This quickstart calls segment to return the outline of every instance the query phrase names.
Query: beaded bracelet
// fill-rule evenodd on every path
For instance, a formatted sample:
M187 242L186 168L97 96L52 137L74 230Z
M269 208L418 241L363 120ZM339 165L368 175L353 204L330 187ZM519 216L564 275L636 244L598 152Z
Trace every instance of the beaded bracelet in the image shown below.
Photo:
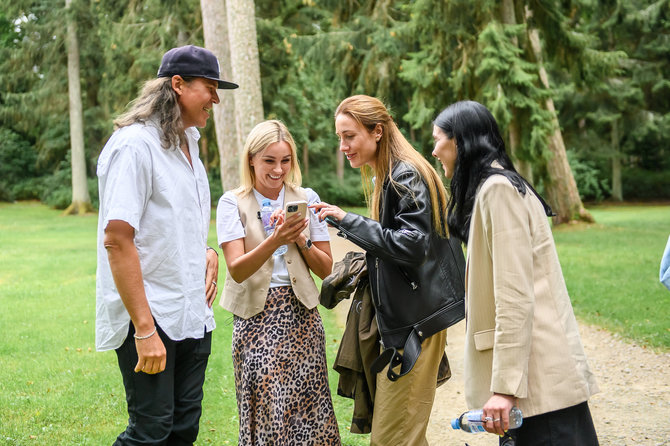
M139 340L143 340L147 339L151 337L155 334L157 330L156 326L155 325L153 331L149 334L145 336L138 336L135 332L133 335L135 339Z

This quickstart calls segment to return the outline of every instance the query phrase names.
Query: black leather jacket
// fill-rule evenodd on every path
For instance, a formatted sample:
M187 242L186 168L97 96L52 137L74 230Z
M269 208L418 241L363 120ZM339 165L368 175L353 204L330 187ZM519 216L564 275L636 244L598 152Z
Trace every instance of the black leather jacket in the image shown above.
M393 166L392 177L399 185L393 185L387 178L384 184L379 222L350 212L336 225L340 231L338 235L346 238L365 250L373 300L377 314L378 324L384 348L406 348L406 342L411 333L418 335L419 349L422 340L464 319L464 275L465 263L460 240L453 236L448 239L441 238L435 231L432 222L429 189L418 172L409 164L400 162Z

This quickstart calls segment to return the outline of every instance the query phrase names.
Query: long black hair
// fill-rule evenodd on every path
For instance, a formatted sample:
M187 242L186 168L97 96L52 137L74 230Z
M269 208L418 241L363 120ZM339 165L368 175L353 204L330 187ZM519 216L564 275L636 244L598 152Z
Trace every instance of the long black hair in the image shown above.
M480 184L491 175L498 174L505 176L520 193L525 196L528 186L538 197L549 216L552 210L516 170L505 149L505 145L494 117L486 107L476 101L460 101L449 106L438 115L434 122L450 139L455 138L457 157L453 176L451 180L451 194L448 204L448 225L450 232L456 235L467 244L471 216L477 190ZM491 166L495 160L503 169Z

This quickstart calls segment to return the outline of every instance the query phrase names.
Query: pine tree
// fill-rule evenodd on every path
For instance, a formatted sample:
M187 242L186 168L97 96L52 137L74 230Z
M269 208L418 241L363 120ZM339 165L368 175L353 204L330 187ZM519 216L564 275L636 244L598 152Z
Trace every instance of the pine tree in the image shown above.
M233 81L241 85L234 92L235 115L238 153L242 150L246 137L254 126L264 119L263 110L257 35L256 30L254 0L236 0L226 2L226 9L228 32L230 46L231 70Z
M85 167L89 177L94 175L95 157L112 131L112 121L137 94L142 82L155 77L157 65L163 52L180 41L197 43L202 40L197 33L201 26L195 21L191 2L183 0L167 3L160 0L106 2L80 1L72 2L69 11L50 2L18 0L8 4L3 13L18 30L22 38L13 40L11 45L0 48L0 79L3 83L3 93L0 102L0 123L32 141L39 155L37 162L39 168L50 172L41 187L40 198L56 206L65 208L70 202L71 188L70 138L68 120L62 117L68 115L68 82L66 40L66 24L70 16L77 18L80 61L80 71Z
M560 127L573 163L580 168L581 188L592 185L598 194L607 194L611 187L602 182L603 176L625 195L634 184L632 174L661 181L670 164L667 149L670 144L669 22L669 0L444 0L362 0L348 3L335 0L255 0L255 21L258 47L263 108L269 117L285 121L296 138L306 183L332 202L360 204L360 182L356 171L347 167L337 147L332 114L338 102L352 94L363 93L379 97L389 106L398 125L417 149L429 158L431 121L443 107L459 99L476 99L490 107L501 124L510 151L519 170L552 197L550 171L556 157L549 148L550 136ZM154 77L160 57L168 48L189 43L203 45L202 32L211 29L214 13L204 11L217 0L201 2L152 0L72 1L72 16L77 18L80 55L80 75L87 176L94 177L95 157L112 131L111 122L137 94L143 82ZM66 8L36 0L5 1L0 18L0 129L19 145L27 142L39 157L26 157L36 164L30 175L48 174L34 190L43 199L63 207L70 203L71 159L67 96ZM202 130L202 145L206 164L218 157L212 148L214 125ZM223 161L222 179L235 179L238 175L224 172L238 163ZM540 39L540 53L533 52L531 43L534 31ZM238 148L242 144L219 141L219 149ZM554 100L556 111L552 112L547 99ZM542 67L550 84L542 83Z
M407 20L404 2L384 1L364 1L356 3L345 3L334 1L319 2L320 9L314 7L309 11L315 20L313 26L319 30L289 40L302 61L301 77L313 79L307 85L315 85L311 96L325 98L317 102L322 109L325 100L330 105L323 111L331 120L326 122L325 131L333 135L332 113L341 100L353 94L366 94L380 98L390 108L402 131L407 129L402 118L407 109L409 93L398 76L401 58L406 51L406 45L398 36L395 30L396 23ZM330 145L331 157L339 184L348 183L343 155L332 141ZM413 140L411 132L408 137Z
M623 58L618 71L596 83L586 90L564 96L561 100L565 112L575 116L574 124L565 126L572 138L569 140L579 159L594 166L594 172L604 171L603 176L609 172L608 178L611 186L601 185L602 195L611 192L612 198L619 201L624 198L623 173L625 169L641 168L652 171L667 169L670 165L663 149L670 144L670 102L666 98L670 97L670 85L663 73L670 72L670 17L668 1L632 1L613 0L589 3L574 20L574 26L585 29L599 37L600 49L612 52L624 50L627 56Z
M216 139L219 153L221 185L224 191L235 188L239 183L238 157L240 148L236 131L235 108L233 93L219 91L219 104L213 105ZM201 0L201 6L205 44L219 59L222 78L226 80L232 79L230 48L226 11L226 0Z
M65 214L81 215L93 210L91 204L86 177L86 164L84 146L83 118L79 66L79 43L77 35L77 18L72 12L71 6L72 0L66 0L66 8L68 12L67 23L67 59L70 129L72 184L72 202L65 211Z
M548 65L583 84L588 84L604 72L611 71L617 57L594 50L589 36L571 31L562 10L563 4L555 1L534 2L521 0L499 2L488 0L469 2L453 0L436 4L428 0L418 0L411 5L411 20L401 28L402 37L416 40L415 50L408 53L405 59L401 76L415 88L407 119L417 128L427 127L436 113L450 103L462 99L479 100L492 110L505 132L505 136L519 170L530 176L529 171L522 163L532 164L534 173L538 174L550 203L558 215L554 221L558 223L576 219L591 221L592 217L585 211L569 168L553 101L556 94L549 82Z

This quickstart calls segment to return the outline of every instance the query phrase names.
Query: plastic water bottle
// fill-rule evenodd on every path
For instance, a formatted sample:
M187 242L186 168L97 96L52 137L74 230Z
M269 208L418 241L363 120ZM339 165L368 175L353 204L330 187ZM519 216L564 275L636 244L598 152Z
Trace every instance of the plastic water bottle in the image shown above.
M464 413L459 417L452 420L451 423L452 429L456 430L460 429L466 432L475 433L486 432L482 418L483 412L480 408L477 410L472 410ZM521 410L515 406L511 408L509 418L509 429L515 429L521 426L523 418Z
M266 235L266 236L270 236L274 231L274 226L271 221L271 216L274 211L270 199L264 199L261 205L261 209L260 213L262 222ZM288 245L282 245L277 248L273 254L273 256L281 256L285 254L288 249Z

